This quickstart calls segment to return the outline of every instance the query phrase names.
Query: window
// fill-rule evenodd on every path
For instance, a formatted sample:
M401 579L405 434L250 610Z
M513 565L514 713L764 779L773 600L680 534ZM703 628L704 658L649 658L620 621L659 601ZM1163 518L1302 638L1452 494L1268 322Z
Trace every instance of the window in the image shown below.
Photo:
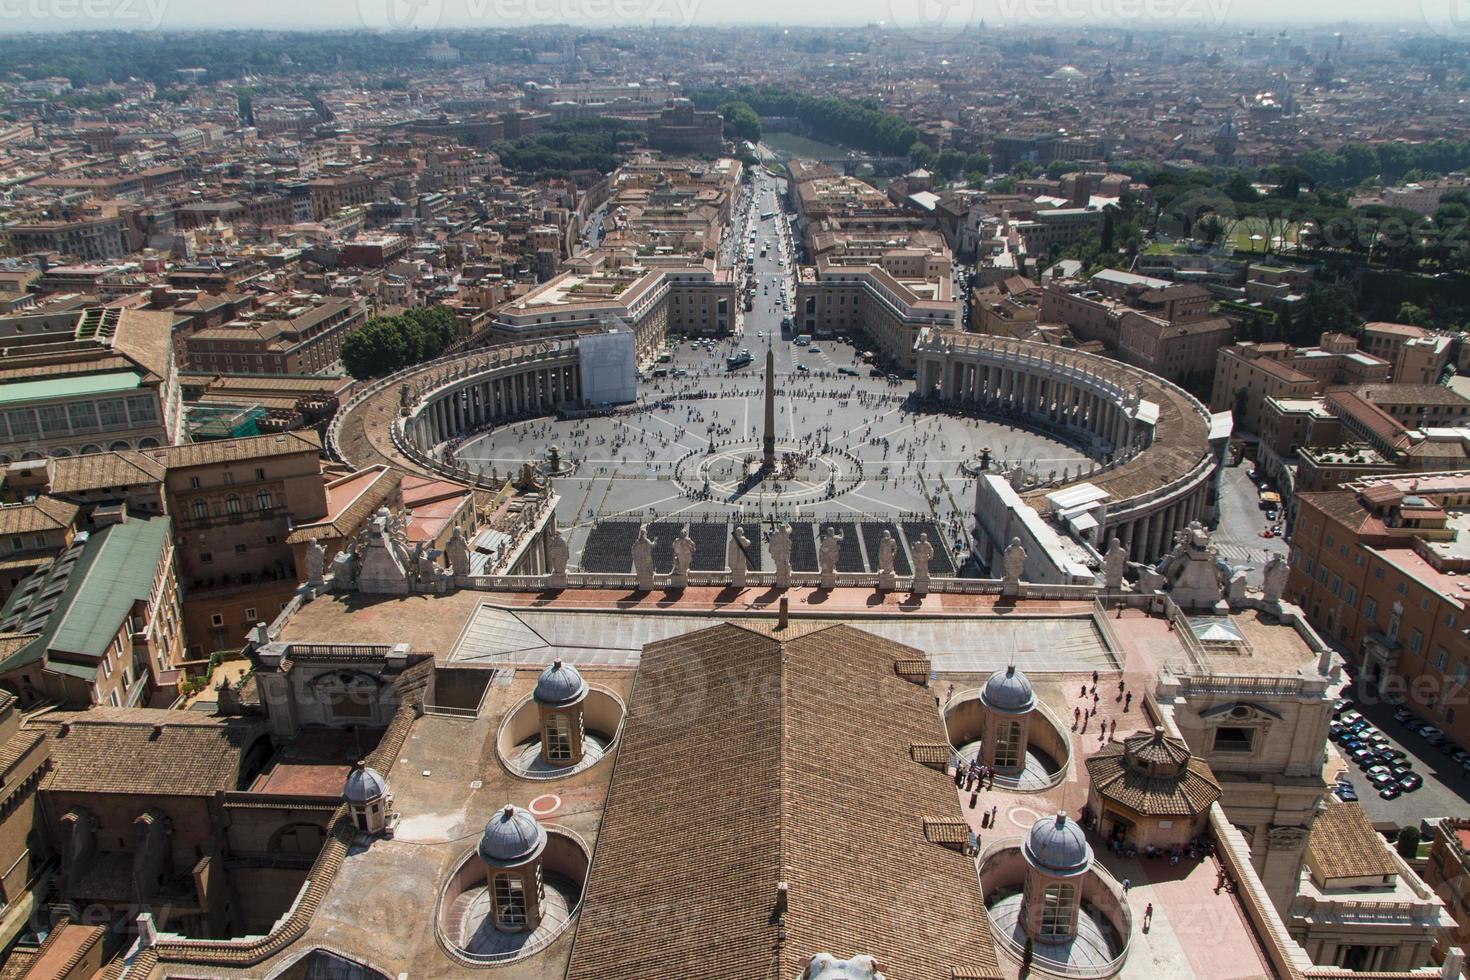
M1447 663L1447 651L1442 647L1436 646L1431 655L1430 661L1433 667L1438 670L1443 671Z
M224 619L222 614L218 613L211 614L211 625L214 627L224 627Z
M1456 626L1457 620L1456 614L1452 612L1445 613L1444 624L1448 627L1453 628Z
M547 758L552 761L570 761L573 756L569 716L561 711L547 714L545 726L546 748Z
M1408 648L1410 652L1417 653L1421 651L1424 638L1423 632L1416 628L1411 630L1408 642Z
M523 882L518 874L497 873L494 880L495 916L497 929L516 930L524 929L526 925L526 908Z
M200 552L200 559L201 563L212 563L212 553L207 551Z
M131 420L135 423L155 421L157 417L153 399L149 396L135 396L127 399L127 405Z
M63 434L68 432L65 407L58 405L40 406L37 412L43 434Z
M1340 596L1342 589L1342 578L1338 575L1333 575L1332 579L1331 590L1334 596Z
M1334 546L1335 542L1334 536L1328 533L1325 537L1325 546L1328 548L1332 548Z
M1384 576L1383 568L1380 566L1376 566L1373 570L1373 576L1375 579L1382 580Z
M241 511L241 503L239 497L232 494L226 498L225 504L227 513L232 514L239 514Z
M257 505L260 510L267 511L273 507L273 498L271 492L263 490L257 493Z
M1021 726L1018 721L1006 720L998 723L995 730L995 743L994 765L998 768L1016 768L1020 763L1020 748Z
M120 399L107 399L97 402L97 409L102 428L116 428L128 426L128 420L124 402Z
M262 481L266 478L265 474L265 470L262 468L255 468L255 479L258 481Z
M1309 556L1306 558L1305 569L1305 573L1309 576L1313 575L1315 571L1315 560Z
M1076 903L1076 886L1065 881L1045 886L1042 897L1043 905L1040 926L1040 937L1055 939L1072 935L1072 911Z
M197 476L192 476L190 479L190 485L191 489L201 489L201 479Z
M233 472L227 471L223 474L224 485L233 485L235 481Z
M247 622L253 623L257 617L257 609L254 607L247 607L244 612L244 617Z
M208 517L208 504L202 499L196 499L192 505L193 516L197 519L204 519Z
M1346 590L1345 603L1350 606L1355 606L1357 601L1357 591L1355 586L1348 585Z
M68 406L68 414L72 429L86 429L98 427L97 417L95 407L90 403L74 403Z
M1254 748L1255 729L1235 726L1222 726L1216 729L1213 747L1215 752L1250 753Z
M1377 608L1375 599L1371 597L1365 598L1364 609L1364 615L1370 620L1375 620Z
M24 542L22 538L18 536L11 538L12 551L20 551L24 550Z

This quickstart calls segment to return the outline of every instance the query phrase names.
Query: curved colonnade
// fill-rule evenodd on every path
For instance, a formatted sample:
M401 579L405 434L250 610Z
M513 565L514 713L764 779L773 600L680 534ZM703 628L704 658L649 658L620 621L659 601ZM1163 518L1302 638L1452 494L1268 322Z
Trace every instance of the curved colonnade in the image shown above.
M576 339L566 338L466 352L417 365L369 383L338 410L327 431L327 448L334 458L358 468L381 463L428 475L449 476L464 482L477 482L478 474L444 461L444 446L507 421L553 413L564 404L580 402L580 377Z
M1110 538L1117 536L1133 561L1152 562L1173 547L1174 534L1195 520L1206 521L1213 516L1218 471L1230 434L1212 431L1211 414L1201 403L1178 386L1142 370L1100 356L1033 342L971 334L925 332L914 346L919 392L957 406L972 406L983 412L1018 414L1041 425L1078 435L1091 444L1093 458L1106 462L1092 474L1081 473L1067 485L1090 483L1109 494L1092 541L1103 552ZM1062 489L1058 487L1026 494L1032 498Z
M1213 517L1218 471L1229 434L1213 431L1209 410L1182 389L1152 374L1099 356L1032 342L967 334L924 332L915 347L919 391L958 406L972 406L983 412L1012 413L1047 428L1081 438L1104 465L1070 483L1089 483L1108 493L1093 540L1101 551L1117 536L1133 561L1152 562L1171 548L1176 530ZM581 400L577 339L563 338L462 353L409 368L368 384L341 408L328 429L327 445L333 457L356 467L383 463L416 472L476 482L479 475L445 460L444 448L468 436L512 420L548 414Z

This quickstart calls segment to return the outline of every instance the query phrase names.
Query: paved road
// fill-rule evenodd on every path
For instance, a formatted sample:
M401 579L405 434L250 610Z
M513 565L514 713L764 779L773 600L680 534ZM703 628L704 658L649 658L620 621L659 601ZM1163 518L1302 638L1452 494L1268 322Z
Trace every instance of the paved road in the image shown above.
M1382 800L1358 767L1350 761L1345 761L1345 767L1363 806L1371 820L1379 827L1416 825L1426 817L1463 816L1470 811L1470 776L1461 765L1402 726L1392 717L1393 707L1383 702L1375 695L1365 695L1350 682L1344 688L1344 696L1352 697L1356 703L1355 709L1391 739L1391 744L1407 753L1415 771L1426 780L1418 791L1404 794L1395 800Z
M1273 553L1287 554L1288 544L1281 537L1263 538L1259 534L1266 524L1265 511L1259 508L1259 492L1248 476L1249 461L1238 466L1226 468L1223 475L1220 502L1221 522L1211 538L1221 557L1234 566L1247 566L1255 570L1251 577L1253 583L1258 582L1265 563Z

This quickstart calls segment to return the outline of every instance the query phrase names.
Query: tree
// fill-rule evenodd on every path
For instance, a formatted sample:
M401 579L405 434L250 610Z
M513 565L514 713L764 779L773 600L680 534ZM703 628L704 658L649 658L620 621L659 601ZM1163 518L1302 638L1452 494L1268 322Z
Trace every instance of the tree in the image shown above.
M1416 858L1421 837L1418 828L1412 825L1406 825L1400 829L1395 842L1395 847L1400 856L1407 860Z
M1114 211L1110 206L1104 210L1103 222L1100 234L1099 244L1101 252L1109 255L1115 251L1114 238L1115 240Z
M342 349L343 364L351 376L360 380L367 380L383 376L399 369L406 361L406 344L401 332L385 318L375 318L344 339Z
M1402 301L1399 306L1395 316L1396 322L1413 325L1424 326L1431 326L1434 318L1429 310L1410 301Z
M748 141L754 144L759 143L762 133L760 116L748 103L741 101L730 101L721 105L718 110L724 122L724 135L730 139Z
M910 164L914 169L929 168L935 161L934 151L924 143L915 140L908 148L908 156Z

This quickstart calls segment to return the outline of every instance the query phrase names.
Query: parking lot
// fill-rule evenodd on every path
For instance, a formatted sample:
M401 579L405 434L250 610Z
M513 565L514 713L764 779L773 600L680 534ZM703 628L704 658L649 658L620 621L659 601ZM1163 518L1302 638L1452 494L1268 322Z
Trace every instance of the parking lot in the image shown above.
M1454 758L1410 730L1394 717L1395 707L1371 692L1364 697L1352 682L1343 687L1343 695L1354 702L1349 710L1358 712L1371 726L1385 737L1384 746L1404 753L1404 762L1423 779L1422 787L1390 800L1383 799L1362 767L1348 759L1341 743L1335 740L1330 747L1344 757L1346 775L1371 821L1381 829L1419 824L1426 817L1463 816L1470 808L1470 773Z

